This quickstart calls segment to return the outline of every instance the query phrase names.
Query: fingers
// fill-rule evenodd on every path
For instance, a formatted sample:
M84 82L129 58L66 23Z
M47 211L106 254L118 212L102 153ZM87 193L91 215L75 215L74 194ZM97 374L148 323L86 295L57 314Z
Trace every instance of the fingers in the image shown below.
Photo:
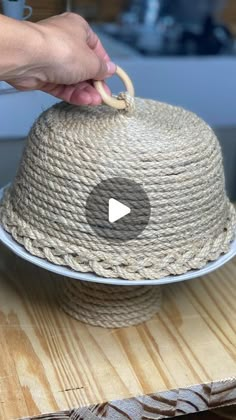
M93 31L85 20L78 15L71 13L66 13L59 16L55 17L39 22L40 29L48 40L47 44L53 49L51 53L47 55L49 62L43 79L59 85L67 85L76 84L82 81L94 80L103 80L115 73L116 69L116 65L111 62L110 58L97 35ZM48 80L48 73L51 75Z
M87 75L86 79L89 80L93 80L91 79L98 80L103 80L111 76L115 73L116 69L116 65L113 63L109 61L107 62L103 60L95 54L95 52L89 49L88 50L84 56L84 59L85 67L87 70ZM86 59L86 64L85 62Z
M39 89L58 98L74 105L92 105L90 106L100 105L102 102L101 96L91 84L87 82L83 82L76 85L69 85L71 86L62 85L46 84ZM111 94L109 87L104 83L104 88L108 94Z
M93 54L94 60L98 60L97 63L97 69L96 74L93 78L97 80L103 80L106 78L112 76L115 72L116 70L116 66L113 62L112 63L108 54L104 48L100 40L90 27L88 27L87 45L88 45L91 50Z
M92 85L88 83L82 89L78 88L74 90L73 94L71 97L71 103L75 104L76 105L90 105L94 106L99 105L102 103L102 99L100 95L97 91ZM104 88L108 94L111 94L109 87L104 83Z
M103 60L107 62L110 61L110 58L108 54L104 48L101 42L96 33L94 33L90 26L88 29L87 44L101 60Z

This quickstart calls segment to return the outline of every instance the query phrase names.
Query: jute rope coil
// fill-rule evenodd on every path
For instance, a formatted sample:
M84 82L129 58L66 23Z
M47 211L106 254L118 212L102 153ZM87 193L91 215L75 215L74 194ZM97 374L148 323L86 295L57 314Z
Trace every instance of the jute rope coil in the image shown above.
M66 313L80 321L96 326L111 328L125 327L138 324L148 320L159 310L161 303L161 287L155 286L119 286L91 283L63 278L58 284L58 299L60 306Z
M103 105L98 107L74 106L63 103L57 104L42 114L31 129L18 174L12 186L6 190L0 209L0 220L6 230L32 254L46 259L55 264L64 265L81 272L94 272L100 276L125 278L130 280L151 279L184 273L192 269L198 269L227 252L235 234L235 212L226 195L221 150L215 135L208 125L195 115L180 108L150 100L130 97L127 93L121 96L127 102L127 110L116 110ZM151 204L151 216L148 226L136 239L126 242L109 242L97 236L87 222L85 213L86 201L93 188L101 181L118 176L131 179L144 187Z

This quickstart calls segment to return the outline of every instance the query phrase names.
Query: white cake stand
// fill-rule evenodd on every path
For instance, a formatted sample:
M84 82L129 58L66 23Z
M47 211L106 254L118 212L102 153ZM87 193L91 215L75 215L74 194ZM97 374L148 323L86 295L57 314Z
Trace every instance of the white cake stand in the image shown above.
M69 279L79 280L83 285L84 282L93 283L98 283L102 285L123 286L156 286L156 287L151 290L162 289L159 286L171 283L175 283L192 279L208 274L221 267L233 258L236 254L236 238L231 244L230 249L227 254L220 256L217 261L210 262L201 269L189 271L185 274L173 276L173 275L159 279L131 281L119 278L110 278L100 277L93 273L84 273L75 271L67 267L54 264L43 259L32 255L22 246L15 241L10 234L6 232L0 224L0 241L10 249L14 253L23 259L28 261L37 266L54 273L65 277ZM76 315L75 311L71 311L68 307L69 296L75 295L75 282L70 282L70 290L67 294L63 302L67 302L67 308L63 308L71 315L81 320L81 317L77 316ZM113 292L115 289L110 286L103 286L103 290L109 290L108 287ZM88 319L86 321L95 325L100 325ZM4 188L0 190L0 200L2 196ZM119 291L124 290L124 289L119 287ZM77 292L81 294L81 289ZM97 286L94 284L95 290ZM150 287L146 289L150 290Z

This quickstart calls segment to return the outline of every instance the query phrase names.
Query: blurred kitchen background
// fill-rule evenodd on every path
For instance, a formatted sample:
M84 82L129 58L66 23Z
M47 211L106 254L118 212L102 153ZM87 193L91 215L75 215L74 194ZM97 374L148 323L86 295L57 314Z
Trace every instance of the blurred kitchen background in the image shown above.
M89 21L99 35L112 60L124 68L132 78L136 89L136 95L163 101L182 106L195 112L209 123L217 133L223 149L227 186L231 199L236 200L236 0L87 0L26 0L25 4L32 7L31 21L37 21L67 11L79 13ZM17 92L6 84L0 81L0 187L12 179L21 154L25 138L31 125L40 112L55 102L55 99L41 92ZM115 94L124 88L115 76L109 84ZM2 14L8 5L22 0L2 0Z

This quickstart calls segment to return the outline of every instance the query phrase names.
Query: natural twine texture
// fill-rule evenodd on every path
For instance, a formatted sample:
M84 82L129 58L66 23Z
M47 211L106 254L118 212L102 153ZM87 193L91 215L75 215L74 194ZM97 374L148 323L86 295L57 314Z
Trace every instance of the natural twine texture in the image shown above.
M42 114L31 129L17 177L11 187L7 189L0 207L0 220L5 229L32 254L46 259L53 263L66 266L81 272L94 272L100 276L122 278L131 280L152 279L181 274L193 269L198 269L227 252L235 233L235 212L226 195L221 151L217 138L209 126L194 114L183 109L154 101L125 96L130 112L119 111L103 105L98 107L74 106L64 103L57 104ZM94 187L103 180L117 176L130 179L142 185L148 196L151 204L151 216L148 226L136 239L125 242L110 242L96 235L86 220L85 209L88 196Z
M160 309L161 303L161 286L121 286L92 283L64 278L58 284L57 288L59 305L69 315L78 320L94 326L110 328L115 328L126 327L139 324L150 319Z

